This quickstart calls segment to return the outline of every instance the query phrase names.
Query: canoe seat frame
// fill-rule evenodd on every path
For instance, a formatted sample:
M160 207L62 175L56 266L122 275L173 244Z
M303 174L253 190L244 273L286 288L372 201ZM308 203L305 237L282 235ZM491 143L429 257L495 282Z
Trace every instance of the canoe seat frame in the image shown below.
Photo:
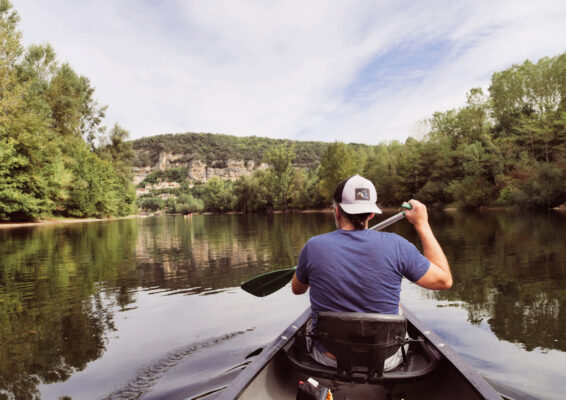
M317 316L317 334L309 334L301 331L283 349L289 361L298 369L312 376L348 382L379 384L390 384L422 378L434 370L442 356L423 337L407 338L407 320L404 316L372 313L333 312L320 312ZM320 341L325 348L336 356L337 368L330 367L317 363L305 351L304 346L297 346L303 339L301 335L311 336ZM386 359L397 352L401 347L403 354L403 362L393 370L384 372L384 364ZM405 346L409 342L409 350L405 354Z

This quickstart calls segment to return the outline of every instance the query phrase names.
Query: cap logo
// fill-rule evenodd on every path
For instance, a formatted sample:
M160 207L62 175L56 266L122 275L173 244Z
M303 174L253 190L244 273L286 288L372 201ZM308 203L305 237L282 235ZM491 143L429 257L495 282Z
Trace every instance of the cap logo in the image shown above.
M369 188L356 188L355 191L355 199L358 200L366 200L366 201L370 199Z

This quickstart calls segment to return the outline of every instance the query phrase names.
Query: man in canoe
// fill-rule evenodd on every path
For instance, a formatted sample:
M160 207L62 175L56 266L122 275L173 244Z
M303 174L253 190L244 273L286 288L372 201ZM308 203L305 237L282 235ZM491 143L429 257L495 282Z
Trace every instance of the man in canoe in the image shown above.
M399 314L401 283L403 276L425 288L434 290L449 289L452 285L452 278L448 262L428 223L428 213L425 205L416 200L409 200L412 209L405 212L406 219L413 225L420 238L424 254L420 253L414 245L402 237L392 233L379 232L368 229L368 223L376 213L381 214L381 210L376 206L377 194L373 183L357 174L340 183L335 190L333 208L337 230L311 238L302 249L295 274L292 281L292 291L296 294L303 294L310 288L310 299L313 316L309 330L316 331L316 314L321 311L339 311ZM309 351L312 358L323 365L336 366L336 357L315 340ZM385 361L385 372L394 368L403 360L399 352Z

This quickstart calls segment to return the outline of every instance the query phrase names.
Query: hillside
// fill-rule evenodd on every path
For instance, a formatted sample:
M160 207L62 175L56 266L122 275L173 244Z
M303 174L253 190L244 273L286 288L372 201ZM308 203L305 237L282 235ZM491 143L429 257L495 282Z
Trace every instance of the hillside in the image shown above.
M328 144L324 142L306 141L298 141L283 139L274 139L253 136L247 137L240 137L229 135L205 133L186 133L182 134L166 134L138 139L132 142L136 155L134 166L138 168L153 167L157 165L162 154L166 153L181 157L174 157L180 162L187 163L194 160L198 160L210 166L223 165L229 160L253 161L257 164L262 162L265 152L279 144L287 144L294 147L295 158L294 164L309 166L318 163Z
M250 175L258 170L267 168L264 158L266 153L271 149L282 144L292 148L294 155L293 166L298 167L313 168L317 166L329 143L313 141L299 141L284 139L274 139L254 136L246 137L239 137L231 135L204 133L185 133L183 134L166 134L138 139L131 142L135 153L133 173L133 181L135 185L145 182L147 177L159 171L163 172L178 168L187 168L187 179L196 182L205 182L213 176L217 176L224 180L235 180L244 175ZM372 146L361 144L350 144L349 146L355 149L363 148L367 150Z

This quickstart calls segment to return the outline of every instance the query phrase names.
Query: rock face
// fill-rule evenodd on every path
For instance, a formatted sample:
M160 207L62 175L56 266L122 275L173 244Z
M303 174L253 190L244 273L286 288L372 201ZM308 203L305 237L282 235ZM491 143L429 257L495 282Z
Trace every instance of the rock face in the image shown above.
M211 166L205 162L194 159L187 162L185 156L181 154L161 153L158 162L154 167L148 166L140 168L135 166L133 169L133 181L134 185L139 184L152 170L164 170L176 167L187 167L188 171L188 179L194 182L207 182L212 176L217 176L225 180L235 180L244 175L250 175L257 170L266 169L268 165L265 163L258 163L253 161L235 160L230 160L219 162L214 162Z

